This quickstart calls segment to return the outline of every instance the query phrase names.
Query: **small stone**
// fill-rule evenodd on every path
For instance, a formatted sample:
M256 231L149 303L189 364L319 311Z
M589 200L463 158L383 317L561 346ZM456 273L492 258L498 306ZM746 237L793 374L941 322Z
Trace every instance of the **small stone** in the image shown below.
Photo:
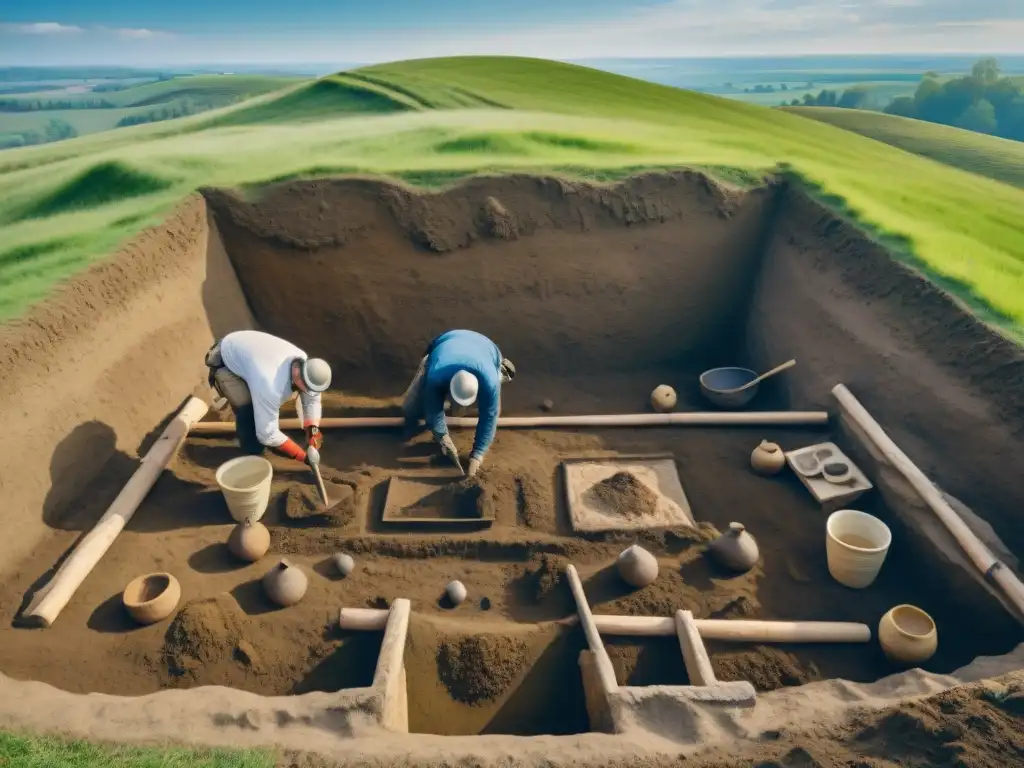
M333 556L332 560L337 570L342 577L346 577L354 570L355 566L354 560L350 555L343 553L337 553Z
M455 580L446 585L446 593L453 606L457 606L464 602L468 594L468 590L461 581Z
M544 399L541 404L540 407L542 411L549 412L554 409L554 402L550 399Z
M626 583L636 588L643 588L654 582L658 578L659 568L656 558L648 551L637 545L632 545L621 553L617 560L617 567L620 575Z

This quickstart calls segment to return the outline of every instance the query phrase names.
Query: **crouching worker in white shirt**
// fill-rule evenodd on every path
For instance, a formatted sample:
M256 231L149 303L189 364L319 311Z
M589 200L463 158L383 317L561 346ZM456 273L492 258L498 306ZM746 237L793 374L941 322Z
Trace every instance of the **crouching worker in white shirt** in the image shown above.
M308 358L305 352L287 341L263 332L246 330L228 333L207 352L206 364L210 370L209 383L230 405L236 417L236 431L241 448L247 453L257 455L270 448L286 456L311 465L319 462L319 451L322 441L319 425L322 412L321 393L327 390L331 382L331 370L326 361L318 358ZM282 405L294 398L296 390L300 398L308 448L304 450L282 432L279 426L279 412Z

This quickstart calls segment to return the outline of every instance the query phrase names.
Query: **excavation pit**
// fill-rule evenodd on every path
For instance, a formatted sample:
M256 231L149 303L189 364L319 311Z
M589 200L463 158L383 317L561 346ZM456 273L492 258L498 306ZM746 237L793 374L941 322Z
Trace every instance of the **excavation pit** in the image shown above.
M665 617L686 609L699 619L859 622L871 627L895 604L916 604L937 621L940 648L918 673L902 674L873 641L863 644L705 643L718 680L751 682L767 727L787 735L850 716L840 687L858 685L898 713L910 706L901 697L949 688L949 675L982 656L1002 657L962 674L965 681L1012 671L1022 629L918 499L864 443L836 407L830 388L844 381L892 436L959 505L1011 569L1024 544L1016 519L1021 491L997 468L1019 441L1019 352L983 329L853 228L783 183L748 191L723 188L694 173L651 175L609 189L527 177L476 180L432 196L370 181L304 182L277 186L251 202L224 190L206 190L120 255L81 278L24 324L5 328L1 416L15 445L30 440L47 459L2 484L7 506L21 515L0 544L5 580L1 589L0 669L14 687L32 679L73 694L106 693L120 714L108 719L86 699L28 686L9 722L38 728L64 709L67 730L88 729L95 738L178 737L184 728L206 743L230 742L209 707L210 686L224 686L233 724L262 707L330 726L314 745L266 714L245 738L343 754L348 738L390 728L373 743L416 751L415 738L473 736L472 744L516 744L487 738L545 735L557 749L611 757L641 750L626 734L594 742L580 664L582 629L558 625L577 611L562 575L574 564L595 615ZM309 468L276 456L267 514L271 552L254 565L232 559L224 546L233 523L216 484L216 467L240 454L232 435L192 435L50 629L29 631L14 621L82 533L91 529L124 486L187 392L207 396L203 355L214 339L236 328L261 327L329 360L338 390L324 398L327 416L394 416L426 344L440 331L465 325L490 335L516 364L518 377L502 391L503 415L535 415L543 398L558 403L557 415L642 413L652 387L666 382L678 392L677 413L708 410L697 379L708 368L738 364L758 371L795 356L798 366L762 385L750 410L830 410L830 425L500 429L478 480L487 529L441 532L394 530L382 509L390 477L435 475L443 464L429 433L405 440L399 430L327 430L322 455L323 479L344 498L332 514L316 513ZM825 555L825 511L790 469L766 479L750 470L750 452L765 438L789 450L835 440L875 486L852 504L883 519L893 530L893 545L877 581L866 590L847 590L829 577ZM581 456L609 458L671 453L693 523L628 530L577 530L565 500L559 464ZM604 638L621 687L688 686L676 638ZM125 617L119 593L134 575L169 572L181 583L181 603L169 619L141 628ZM381 631L342 631L333 626L340 606L391 609L405 598L413 616L400 658ZM739 520L758 541L762 561L746 574L723 573L703 555L707 542ZM300 604L282 610L265 601L258 580L282 555L306 569L310 588ZM86 375L91 387L55 391L51 421L41 426L21 409L40 375ZM614 558L633 542L653 553L661 567L656 583L635 591L617 577ZM191 718L138 718L128 697L155 694L154 708L167 687L196 696ZM757 740L730 741L720 732L664 734L680 749L721 743L733 758ZM520 236L497 240L486 221L487 199L498 200ZM466 584L470 597L458 607L444 602L444 586L455 578ZM339 550L351 554L357 567L341 579L330 561ZM455 428L452 434L463 457L472 449L472 431ZM23 458L0 446L5 470ZM388 695L352 699L380 683ZM478 749L453 737L452 753ZM480 665L493 667L482 680L468 672Z

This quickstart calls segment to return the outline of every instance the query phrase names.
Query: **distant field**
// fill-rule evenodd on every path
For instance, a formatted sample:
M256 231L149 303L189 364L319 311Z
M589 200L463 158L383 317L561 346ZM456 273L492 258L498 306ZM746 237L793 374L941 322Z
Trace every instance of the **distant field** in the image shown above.
M804 116L555 62L507 57L468 57L400 62L351 71L201 115L0 153L0 316L14 316L45 295L56 281L82 268L161 215L183 195L202 185L249 185L276 179L357 173L389 176L431 186L483 171L530 170L610 180L643 168L699 167L741 184L784 164L824 195L830 204L854 217L894 248L894 254L919 268L970 304L982 317L1018 335L1024 330L1023 191L975 174L949 167Z
M92 109L75 107L55 110L0 111L0 134L11 134L29 131L43 131L49 120L58 119L69 123L80 136L113 129L126 116L144 116L163 109L185 111L197 111L222 107L243 99L278 90L302 81L300 77L276 77L256 75L194 75L131 86L123 90L97 92L93 91L75 92L45 90L32 93L0 94L0 100L24 103L59 101L84 106L91 102L101 101L113 104L115 108Z
M816 107L788 107L787 111L830 124L943 163L1020 187L1024 189L1024 143L985 135L952 127L916 120L866 111Z

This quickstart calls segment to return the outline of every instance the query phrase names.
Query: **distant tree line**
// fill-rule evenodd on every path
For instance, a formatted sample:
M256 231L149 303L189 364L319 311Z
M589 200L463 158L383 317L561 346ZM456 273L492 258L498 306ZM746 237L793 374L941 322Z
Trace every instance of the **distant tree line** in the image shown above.
M983 58L973 65L970 75L941 82L937 73L931 72L925 75L913 96L896 98L884 109L886 113L948 125L986 134L1024 141L1024 89L1010 78L1002 76L996 58Z
M46 100L36 99L32 100L26 99L0 99L0 112L22 112L81 109L115 109L119 106L105 99L85 99L65 100L50 99Z
M77 137L77 132L71 124L59 119L50 119L42 131L31 130L14 133L0 134L0 149L5 149L42 144Z
M823 90L816 94L806 93L801 99L795 98L789 102L783 102L782 106L815 106L834 107L854 109L868 109L872 107L873 97L869 88L862 86L853 86L840 92L835 90Z
M217 106L211 101L204 101L186 100L180 104L172 107L165 107L123 117L116 123L116 127L125 127L168 120L187 116L209 110Z

